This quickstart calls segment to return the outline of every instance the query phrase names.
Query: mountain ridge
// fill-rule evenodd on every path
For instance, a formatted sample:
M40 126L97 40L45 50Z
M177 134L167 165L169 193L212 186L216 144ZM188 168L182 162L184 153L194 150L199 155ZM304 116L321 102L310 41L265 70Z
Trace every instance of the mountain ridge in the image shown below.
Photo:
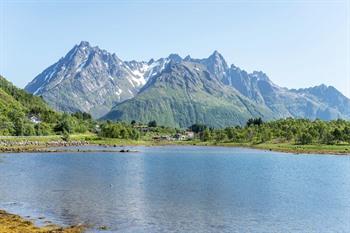
M144 121L158 119L164 125L185 127L189 123L204 123L219 127L231 124L241 124L249 117L262 116L265 120L289 117L330 120L339 118L350 119L350 100L332 86L321 85L309 88L291 89L275 85L263 71L254 71L250 73L232 64L228 65L223 56L216 49L209 57L200 59L193 58L189 55L184 58L175 53L157 60L151 59L147 62L143 61L123 61L117 56L83 41L68 52L66 56L53 65L47 68L26 86L26 90L37 95L41 95L51 106L62 111L83 111L90 112L96 118L119 120L137 120ZM194 86L201 85L193 89L196 93L223 103L226 109L220 108L216 118L220 123L216 124L211 120L205 120L206 109L198 108L195 119L188 119L195 116L187 113L194 110L193 105L189 105L185 100L193 96L189 93L185 93L182 89L186 83L181 83L181 78L190 84L190 80L195 80ZM180 107L188 106L188 111L182 111L186 119L177 117L177 111ZM228 119L226 115L233 116L232 108L237 116L237 120ZM196 98L195 106L202 104L204 100ZM175 92L179 95L174 94L171 101L166 94ZM224 92L220 100L215 95L220 91ZM163 112L153 107L158 105L164 107ZM168 115L169 122L158 115ZM217 105L212 100L210 108ZM128 109L127 103L134 107ZM210 88L215 85L216 91ZM163 87L157 91L156 87ZM145 96L149 96L146 102ZM243 107L245 103L248 107ZM236 105L240 106L237 110Z

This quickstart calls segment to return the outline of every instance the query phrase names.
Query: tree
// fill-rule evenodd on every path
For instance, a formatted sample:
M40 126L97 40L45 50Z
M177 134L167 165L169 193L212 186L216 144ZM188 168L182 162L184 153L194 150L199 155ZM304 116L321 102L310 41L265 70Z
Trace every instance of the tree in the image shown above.
M250 127L251 125L255 125L259 126L263 124L262 118L260 117L258 118L252 118L248 119L247 124L246 122L247 127Z
M226 129L225 127L225 132L228 138L228 139L233 141L237 140L237 131L236 133L237 129L235 128L227 127Z
M193 131L194 133L198 133L202 132L209 127L205 126L207 125L201 124L196 123L196 124L191 125L189 128L189 130Z
M25 133L24 132L25 116L23 112L20 112L15 109L11 111L10 111L8 115L9 119L13 122L13 127L15 136L21 136Z
M332 135L335 141L338 142L342 140L342 132L337 128L333 130Z
M91 114L84 112L83 113L83 120L91 120L92 118Z
M329 145L334 144L334 139L332 135L329 131L325 131L327 132L324 132L321 139L320 138L320 143Z
M24 120L22 118L18 118L13 121L14 125L15 135L18 136L22 136L24 133Z
M349 144L350 142L350 126L346 126L343 131L343 135L344 139L343 140L348 142Z
M123 139L128 139L129 138L129 134L127 130L128 129L122 128L120 131L120 137Z
M36 134L36 135L41 136L46 136L50 134L51 133L51 129L49 125L46 123L42 122L42 123L37 124L34 126Z
M137 140L140 138L140 132L138 130L134 129L132 129L130 137L132 138L130 139Z
M270 141L272 138L272 134L270 129L269 128L265 128L265 130L264 128L261 134L261 141L264 142Z
M69 133L65 131L64 133L63 131L63 134L61 138L63 141L68 142L70 141L70 134Z
M77 123L75 120L72 128L72 130L73 132L78 133L84 133L88 131L88 130L92 128L91 124L89 122L83 121L79 121L78 119Z
M0 135L12 135L14 132L14 127L13 123L4 116L0 115Z
M153 120L148 123L148 127L157 127L157 122L154 120Z
M32 123L25 123L23 126L23 135L26 136L30 136L35 135L35 131L34 126Z
M209 141L211 138L211 134L209 130L210 129L205 129L204 131L200 133L200 139L203 141Z
M71 115L76 118L80 120L91 120L92 118L91 114L85 112L81 112L79 111L77 112L76 112L72 114Z
M72 129L72 125L70 121L69 116L68 114L63 114L61 118L55 126L54 129L55 132L65 133L63 132L71 133Z
M311 144L312 143L312 139L313 139L311 134L307 132L303 132L305 133L301 133L298 137L297 140L298 144L305 145L307 144Z
M217 142L222 141L224 141L225 140L227 136L224 132L225 131L219 130L220 131L216 132L215 139Z
M114 123L108 122L101 125L101 132L100 130L99 135L103 137L114 138L119 138L120 136L120 128L118 124L119 123Z

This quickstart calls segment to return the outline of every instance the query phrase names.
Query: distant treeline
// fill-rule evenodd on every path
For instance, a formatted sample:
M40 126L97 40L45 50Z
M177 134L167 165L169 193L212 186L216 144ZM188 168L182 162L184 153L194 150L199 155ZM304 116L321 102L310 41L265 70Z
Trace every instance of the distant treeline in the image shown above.
M221 129L217 129L211 128L203 124L195 124L189 127L186 131L192 131L196 134L194 140L221 142L250 143L255 143L255 144L268 142L279 143L284 143L284 142L303 145L308 144L331 144L350 143L350 121L340 120L329 121L300 119L287 118L274 121L265 122L260 118L248 119L246 126L240 126L228 127ZM158 135L170 135L183 132L186 130L175 129L166 127L159 127L155 121L152 121L140 128L140 124L133 122L130 124L119 122L108 122L102 124L99 133L100 136L124 139L138 139L144 137L147 133L151 132Z
M350 143L350 121L340 120L328 121L316 120L312 121L307 119L296 119L290 118L277 120L275 121L263 122L261 118L248 119L246 126L242 127L238 126L221 129L213 129L201 124L195 124L189 128L197 133L199 139L203 141L233 142L242 143L258 143L271 142L280 143L285 142L304 145L313 143L318 144L329 144Z

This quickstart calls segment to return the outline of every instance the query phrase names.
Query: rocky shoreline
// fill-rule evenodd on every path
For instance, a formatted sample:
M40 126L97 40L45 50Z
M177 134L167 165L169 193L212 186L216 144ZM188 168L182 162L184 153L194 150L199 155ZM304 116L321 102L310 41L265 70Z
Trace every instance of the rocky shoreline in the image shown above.
M81 233L85 231L85 227L81 225L75 226L63 227L52 224L51 224L41 227L36 226L33 222L25 219L17 215L6 212L7 211L0 210L0 233Z
M138 151L127 149L122 149L118 150L112 149L119 145L111 145L95 144L89 143L85 141L72 141L68 142L64 141L52 141L48 142L32 141L10 141L0 140L0 153L7 153L36 152L118 152L123 153L136 152ZM81 149L83 148L76 149L72 149L68 147L89 146L87 145L93 146L91 145L103 146L105 149Z
M0 140L0 153L11 152L49 152L60 151L58 150L53 150L49 148L59 147L63 147L62 148L66 147L75 146L83 146L90 145L85 141L72 141L68 142L64 141L51 141L47 142L35 141L30 141L26 140L22 141L16 141Z
M51 141L47 142L35 141L30 141L28 140L18 141L0 140L0 147L6 146L4 147L21 146L39 146L41 145L53 147L74 146L83 146L89 144L85 141L68 141L70 142L64 141Z

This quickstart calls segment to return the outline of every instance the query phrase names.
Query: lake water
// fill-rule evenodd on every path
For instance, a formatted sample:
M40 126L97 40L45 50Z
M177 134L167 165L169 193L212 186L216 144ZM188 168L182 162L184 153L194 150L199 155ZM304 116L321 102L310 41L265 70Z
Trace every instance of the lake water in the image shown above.
M56 223L65 224L89 223L93 227L88 231L96 233L99 226L107 226L109 230L104 232L186 232L333 232L350 232L350 156L314 155L296 155L247 149L215 147L165 146L167 147L135 147L139 152L131 153L103 152L79 153L38 153L0 154L0 208L26 216L36 217L44 216Z

